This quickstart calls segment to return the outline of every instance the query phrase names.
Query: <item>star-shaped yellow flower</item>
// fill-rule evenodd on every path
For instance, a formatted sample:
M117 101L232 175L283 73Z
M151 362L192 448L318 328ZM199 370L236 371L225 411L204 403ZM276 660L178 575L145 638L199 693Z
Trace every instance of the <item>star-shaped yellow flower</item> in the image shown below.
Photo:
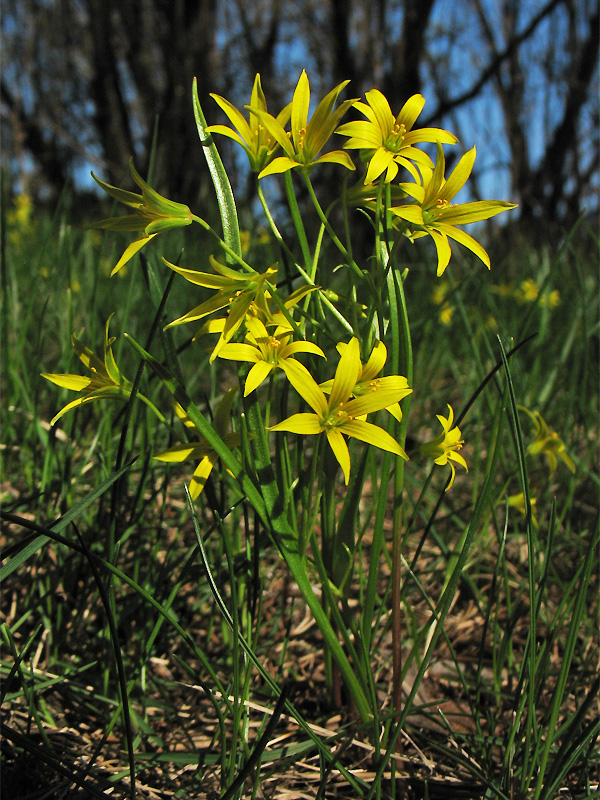
M419 177L412 162L430 167L434 166L428 155L413 145L424 142L436 142L453 144L458 141L454 135L445 130L437 128L412 129L424 106L426 100L418 93L408 99L396 117L393 115L388 101L378 89L372 89L365 94L367 104L359 101L353 105L366 116L368 121L359 121L346 123L337 129L336 133L352 137L344 145L345 149L360 149L369 163L364 183L369 185L385 172L385 179L387 183L394 179L400 166L405 167L417 181Z
M423 456L434 459L434 463L443 466L447 464L451 467L451 478L446 490L450 489L455 479L455 469L453 461L461 465L468 473L468 468L465 460L457 451L462 448L464 442L461 437L461 430L457 427L453 428L454 414L452 407L448 404L449 414L447 418L441 415L436 415L444 430L435 439L421 445L419 449Z
M211 362L215 359L224 345L228 343L240 327L253 304L264 309L264 314L268 313L267 301L265 297L265 282L275 283L277 272L277 265L270 267L263 274L255 271L241 273L220 263L210 255L209 260L216 274L205 273L177 266L163 259L164 263L193 284L217 290L216 295L167 325L167 328L198 320L214 312L224 308L229 308L227 319L220 330L220 337L210 357Z
M367 362L363 367L361 363L361 370L351 394L355 397L362 397L373 392L386 391L395 391L400 395L399 400L413 392L408 386L408 380L402 376L395 376L377 377L385 365L387 354L387 350L383 342L378 341L375 345ZM402 413L398 400L386 408L399 422L402 418ZM333 381L331 380L320 384L320 388L326 393L330 393ZM340 342L337 346L338 351L341 355L348 345Z
M484 248L472 237L457 227L492 217L499 213L516 207L517 205L501 201L479 201L453 205L451 201L466 182L472 170L476 154L475 146L463 156L447 180L444 176L445 168L445 160L442 147L438 142L436 163L434 171L419 165L423 183L400 183L401 188L418 202L391 208L393 214L409 223L412 239L430 234L436 246L438 257L437 276L443 275L452 254L448 238L454 239L472 251L490 268L490 259Z
M245 343L230 343L221 348L219 355L222 358L239 361L246 361L254 363L246 378L244 396L248 395L257 388L275 368L279 367L287 374L292 362L292 371L295 366L303 366L292 357L299 353L309 353L325 358L324 352L316 344L306 341L290 341L292 334L288 329L276 329L273 334L269 334L263 322L256 317L246 319L247 334Z
M352 400L352 394L362 370L358 340L354 337L345 349L338 364L328 397L302 365L293 365L289 361L286 375L296 390L316 413L297 413L269 429L273 431L284 431L303 434L319 434L324 432L344 475L345 483L348 484L350 471L350 455L344 436L350 436L393 453L407 460L407 455L395 439L379 426L367 422L361 417L390 406L404 396L403 391L388 389L373 391Z
M207 128L208 132L221 134L232 139L242 146L248 157L252 171L260 173L272 159L274 153L279 146L278 141L270 133L252 109L256 109L268 114L265 96L261 84L260 76L257 72L255 79L250 102L250 112L248 122L239 110L223 97L215 94L210 94L227 116L238 132L224 125L212 125ZM283 127L289 120L291 112L291 104L289 104L276 116L276 122Z
M92 228L122 231L143 231L142 235L128 246L110 275L116 273L146 244L157 234L172 228L186 226L192 223L192 214L188 206L170 200L160 195L145 182L134 168L132 159L129 160L129 170L134 182L142 189L142 194L133 193L110 185L100 180L92 172L92 177L111 197L135 210L134 214L111 218L92 224Z
M41 373L42 377L63 388L83 393L83 395L70 402L59 411L52 419L50 424L54 425L65 413L79 406L96 400L111 399L128 399L131 393L132 383L124 377L116 363L112 350L112 345L116 338L109 336L110 316L105 325L104 350L104 359L100 358L72 334L72 344L79 358L83 364L91 373L91 377L72 374ZM144 402L164 421L164 417L147 398L138 392L136 396Z
M308 117L310 98L309 80L303 69L294 93L291 109L291 136L287 133L282 123L262 109L250 106L249 110L256 115L272 137L279 143L286 155L274 158L259 174L259 178L297 168L308 172L315 164L327 162L337 163L351 170L356 169L348 154L340 150L332 151L318 157L318 154L331 136L342 117L355 100L346 100L334 111L334 107L339 94L350 81L344 81L337 86L321 100L309 122Z

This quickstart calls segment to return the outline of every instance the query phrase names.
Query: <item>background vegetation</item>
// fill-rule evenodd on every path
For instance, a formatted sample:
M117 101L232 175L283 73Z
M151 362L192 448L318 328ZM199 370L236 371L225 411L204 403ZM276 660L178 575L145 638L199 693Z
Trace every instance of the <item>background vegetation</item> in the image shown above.
M563 233L572 226L584 208L597 207L599 10L594 0L452 0L304 0L290 3L279 0L138 0L62 0L54 2L4 0L1 26L3 39L1 92L3 158L14 180L33 197L44 190L58 196L68 180L80 184L91 165L113 184L121 180L129 157L133 155L141 175L146 173L155 129L158 124L157 189L192 204L199 192L207 193L206 169L197 147L188 89L196 75L204 113L218 117L209 92L225 95L236 104L247 102L255 73L260 71L271 108L282 108L303 67L307 69L316 97L347 78L356 97L376 85L398 109L407 97L419 91L428 99L422 124L435 124L456 132L464 146L481 145L472 190L476 196L501 197L519 203L520 220L528 234L541 227L544 239L560 225ZM235 189L239 202L245 186L242 174Z

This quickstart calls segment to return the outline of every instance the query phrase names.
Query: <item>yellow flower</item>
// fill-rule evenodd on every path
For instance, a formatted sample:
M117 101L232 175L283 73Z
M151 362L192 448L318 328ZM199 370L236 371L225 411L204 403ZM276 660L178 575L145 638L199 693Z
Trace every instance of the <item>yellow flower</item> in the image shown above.
M189 489L191 498L194 500L200 495L204 488L207 480L218 458L217 454L204 438L200 437L198 441L174 446L153 456L157 460L169 463L180 463L190 460L201 460L192 476ZM241 440L240 433L228 431L233 400L237 389L233 388L227 391L218 406L214 418L214 428L228 448L239 447ZM194 427L192 422L179 404L175 404L175 411L186 427Z
M347 153L339 150L329 152L317 158L319 153L334 131L341 118L355 101L354 99L345 101L334 111L333 109L339 94L350 81L344 81L337 86L321 100L309 122L308 117L310 98L310 89L307 75L304 69L296 86L291 106L291 135L286 132L282 123L259 107L248 107L259 119L274 140L278 142L285 154L272 160L259 174L259 178L297 168L309 172L315 164L327 162L337 163L353 171L355 167Z
M219 133L232 139L242 146L248 157L252 172L261 172L273 158L273 154L279 146L277 139L271 135L254 111L255 108L267 114L267 106L265 97L261 86L260 76L257 72L251 96L249 120L247 121L238 109L224 98L215 94L210 94L227 116L238 132L224 125L212 125L207 128L207 132ZM276 120L283 128L289 120L291 112L291 105L289 104L277 115Z
M560 305L560 294L558 290L551 290L553 291L543 293L540 299L540 306L552 309Z
M398 400L385 408L400 422L402 418L402 412L398 401L411 393L412 389L408 387L408 380L402 376L395 376L377 377L385 365L388 351L382 341L378 341L375 345L367 362L363 367L361 362L361 370L351 393L355 397L361 397L374 392L389 391L398 393ZM330 393L333 383L333 379L320 384L320 388L326 393ZM337 345L338 353L343 354L348 345L341 343Z
M31 222L31 218L33 207L31 197L25 193L21 193L13 199L14 210L10 211L7 216L7 220L9 224L14 224L22 228L28 228Z
M439 312L439 320L442 325L447 326L451 326L452 319L455 309L453 305L446 304Z
M324 432L344 475L345 483L349 483L350 457L344 434L381 448L408 460L406 454L397 441L381 428L360 418L368 414L388 407L405 395L404 390L383 389L370 392L362 396L350 399L362 370L358 340L354 337L342 353L328 397L302 365L294 364L289 360L286 375L296 390L316 413L297 413L269 429L273 431L285 431L302 434L319 434Z
M167 325L166 328L198 320L220 309L229 308L228 315L220 331L220 337L210 357L211 362L216 358L223 346L228 343L241 325L253 304L258 306L268 313L264 282L275 283L277 272L277 264L271 267L261 274L253 270L243 274L217 262L211 255L209 259L216 274L204 273L180 267L163 259L164 263L193 284L217 290L216 295Z
M538 297L539 293L539 289L536 283L531 279L522 280L518 292L514 294L523 302L534 302Z
M522 281L518 289L514 293L516 299L523 303L528 302L533 302L538 301L539 305L543 307L553 308L560 304L560 293L556 290L549 292L545 292L540 295L539 287L533 279L529 278Z
M462 204L452 204L451 200L464 185L472 170L476 153L475 146L463 156L447 180L444 178L445 161L441 144L437 144L437 159L434 171L419 165L423 180L422 185L418 183L405 183L399 184L405 192L416 200L416 204L393 207L391 210L395 215L409 223L411 239L427 235L431 236L436 246L438 257L437 276L443 275L452 255L448 238L454 239L477 255L489 269L490 265L489 256L481 244L456 226L487 219L503 211L517 207L513 204L501 201L479 201Z
M73 374L60 374L40 373L43 377L61 387L80 392L85 392L82 396L70 402L55 415L49 424L53 425L68 411L95 400L127 398L131 395L132 384L123 376L116 363L112 350L113 337L109 338L110 317L106 322L104 344L104 359L102 360L76 338L73 333L72 340L73 346L78 356L86 368L92 373L92 378ZM137 396L149 406L160 418L165 419L148 399L138 393Z
M244 397L253 391L266 379L273 369L279 367L287 374L290 362L301 367L303 366L292 357L298 353L309 353L325 358L324 354L320 347L313 343L305 341L289 341L293 333L283 329L276 329L273 335L269 334L264 324L256 317L246 319L247 332L246 343L230 343L222 347L218 355L222 358L239 361L247 361L253 363L245 382Z
M160 195L147 184L135 170L132 159L129 160L129 170L134 182L142 189L142 194L138 194L114 187L100 180L92 172L92 177L111 197L135 210L134 214L103 220L93 224L92 228L122 231L143 231L142 235L127 247L111 274L115 274L146 244L157 234L172 228L186 226L192 223L192 215L188 206L167 199Z
M453 144L458 141L454 135L443 129L433 128L412 129L425 104L425 100L421 94L414 95L408 99L395 118L386 98L378 89L372 89L366 93L367 104L358 101L353 105L366 116L368 121L359 121L347 123L338 128L336 133L352 137L343 145L347 149L361 149L369 163L364 183L369 185L385 172L385 181L390 183L395 177L400 165L406 168L416 180L420 180L412 162L433 168L432 160L424 152L414 147L416 143L433 142Z
M504 283L500 284L491 286L491 291L501 297L507 297L518 296L518 290L515 289L514 284L508 283Z
M517 510L524 516L526 516L525 498L523 492L521 492L507 497L508 506ZM532 522L535 527L538 527L538 523L534 513L533 512L537 502L536 497L530 497L530 503L532 512L531 517Z
M528 455L533 456L542 455L546 457L548 464L550 476L556 470L559 458L563 461L571 472L575 473L575 465L567 453L564 444L556 432L550 430L541 415L539 411L532 412L527 408L519 405L519 409L523 411L530 417L534 424L534 432L535 436L534 441L529 444L526 451Z
M434 303L440 307L438 314L439 321L442 325L447 326L451 325L452 318L455 310L455 306L449 303L446 299L451 289L450 285L445 279L435 284L432 294L432 299Z
M292 308L309 293L316 291L319 287L312 285L306 285L298 288L285 298L281 298L280 303L288 314L287 317L280 307L276 305L269 290L265 289L259 297L259 302L251 302L245 318L246 324L253 318L258 318L266 328L276 327L280 332L285 331L290 333L297 332L290 320ZM211 319L205 323L201 329L201 333L221 333L227 323L227 317Z
M13 198L12 202L13 208L7 212L6 219L9 229L9 239L12 244L16 246L20 245L25 237L32 231L32 218L33 204L30 196L25 193L21 193Z
M461 430L457 427L453 428L454 414L452 407L448 404L449 414L447 418L441 415L436 415L443 429L442 433L429 442L422 444L419 449L423 456L434 459L434 463L442 466L449 465L451 469L451 478L446 491L453 485L455 478L455 469L453 461L461 465L468 473L468 468L465 460L457 451L461 449L464 443L461 437Z

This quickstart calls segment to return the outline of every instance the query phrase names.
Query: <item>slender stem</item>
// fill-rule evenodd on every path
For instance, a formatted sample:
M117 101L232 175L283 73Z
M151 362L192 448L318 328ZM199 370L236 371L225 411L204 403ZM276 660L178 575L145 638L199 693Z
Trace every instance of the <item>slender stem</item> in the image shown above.
M194 214L192 214L192 219L203 227L219 244L226 254L230 256L232 260L239 264L242 268L248 272L256 273L256 271L241 258L241 256L232 249L219 235L206 221Z
M395 710L400 712L402 701L402 665L401 584L401 562L403 535L403 497L404 461L397 457L394 478L393 540L392 549L392 651L393 673L392 702ZM390 320L392 347L392 368L395 373L399 370L406 376L409 386L413 386L413 359L409 323L402 280L394 269L393 264L389 264L386 278L390 304ZM402 402L403 416L399 428L398 437L400 445L404 447L405 443L410 401L410 395ZM389 186L387 186L385 231L390 231L391 227L389 217ZM382 243L382 250L388 251L387 243Z
M304 261L304 268L311 274L312 259L304 225L297 201L293 186L291 172L287 171L284 176L285 182L286 195L292 218L300 244Z
M266 201L260 182L257 182L257 191L260 202L272 232L281 248L286 254L292 263L296 264L296 257L283 238L277 226Z
M367 277L358 266L347 249L343 244L333 229L323 210L314 191L312 184L308 175L304 174L305 181L314 206L321 221L335 245L342 254L350 267L359 277L363 278Z
M307 491L307 495L302 518L301 528L299 532L298 550L301 557L303 558L306 550L306 546L313 530L316 517L316 510L312 510L314 501L313 497L315 484L317 476L317 468L321 461L322 455L321 445L322 435L314 437L313 453L311 459L310 476ZM320 497L320 489L317 493L316 502L317 507Z

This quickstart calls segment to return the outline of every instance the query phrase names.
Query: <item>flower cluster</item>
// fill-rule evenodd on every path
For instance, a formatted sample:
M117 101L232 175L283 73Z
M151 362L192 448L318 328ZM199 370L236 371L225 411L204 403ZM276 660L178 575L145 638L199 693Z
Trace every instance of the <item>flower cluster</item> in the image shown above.
M309 122L308 118L310 91L307 75L303 70L297 85L291 106L291 133L285 130L288 107L276 118L267 113L264 98L257 90L261 80L257 76L249 107L250 123L226 99L214 96L238 131L222 126L211 126L210 130L226 135L238 141L248 153L251 169L259 173L259 178L293 169L309 172L317 163L334 162L354 171L355 165L344 151L336 150L318 155L333 132L349 137L343 150L358 150L367 167L363 183L370 188L364 195L365 201L373 199L372 183L381 177L387 182L393 182L402 166L414 180L398 184L402 195L410 201L391 207L405 236L412 240L429 235L434 241L438 256L437 275L443 274L451 257L449 238L467 247L490 268L490 261L485 249L459 226L487 219L516 206L503 201L482 201L460 204L451 202L470 176L475 158L475 147L464 155L447 180L442 144L455 144L458 140L452 133L440 128L414 128L425 103L424 96L417 94L408 99L395 117L384 95L376 88L366 93L367 102L347 100L334 110L338 96L349 81L342 82L322 99ZM335 126L351 106L362 113L367 119ZM438 147L435 166L429 156L415 145L434 142ZM284 151L284 156L274 156L278 145Z
M268 377L282 376L311 410L302 410L267 428L271 431L325 436L348 484L350 472L348 436L408 459L403 447L389 432L366 417L387 410L399 424L402 420L401 401L413 392L406 376L384 374L388 350L378 339L386 329L362 331L366 307L355 300L352 325L334 307L340 296L328 288L322 289L299 267L306 283L285 296L277 286L278 263L260 271L249 264L185 205L162 197L143 180L130 161L129 174L142 193L126 191L94 178L110 196L134 212L99 222L93 227L119 231L137 231L140 235L126 249L111 273L115 274L158 233L197 222L214 235L226 253L227 265L210 255L210 272L163 262L191 284L214 293L165 327L201 322L197 335L219 335L210 355L211 364L218 358L250 365L243 384L243 400L257 390ZM293 170L304 179L314 199L310 174L317 164L330 163L354 172L356 166L350 153L357 150L366 170L357 183L345 190L345 204L380 213L385 189L389 230L412 241L429 235L437 248L437 276L443 273L451 258L450 239L467 247L489 267L490 260L482 245L462 230L461 226L489 218L515 206L495 200L454 204L454 198L466 183L475 162L475 148L465 153L446 179L443 145L456 145L456 136L441 128L416 126L426 100L418 93L407 99L396 115L379 89L368 90L364 99L337 100L349 81L340 82L317 103L312 114L310 85L306 72L302 71L290 102L275 116L269 113L259 74L255 79L246 116L224 97L211 95L233 127L217 124L206 127L208 133L226 136L242 147L258 180ZM74 348L93 377L44 374L50 381L83 394L55 416L53 424L69 409L102 397L129 397L133 388L114 363L107 322L103 361L73 337ZM319 316L326 305L353 335L336 346L340 357L333 378L319 383L314 376L326 354L315 340L319 325L307 311L314 291ZM421 445L420 454L452 469L448 489L455 479L455 463L468 468L458 451L464 444L450 405L448 418L437 415L444 431L431 442ZM218 455L203 437L197 438L156 455L161 461L200 461L192 480L192 497L200 495ZM234 391L228 390L215 413L215 429L227 447L239 447L240 433L230 428ZM346 254L323 211L318 208L323 226ZM341 149L326 149L333 135L347 138ZM436 162L418 146L427 143L436 145ZM343 123L342 118L352 109L365 118ZM191 423L176 405L177 415L188 430ZM374 340L364 364L360 353ZM311 369L303 363L302 358L311 358ZM268 214L273 233L280 235ZM306 261L309 248L302 248Z

